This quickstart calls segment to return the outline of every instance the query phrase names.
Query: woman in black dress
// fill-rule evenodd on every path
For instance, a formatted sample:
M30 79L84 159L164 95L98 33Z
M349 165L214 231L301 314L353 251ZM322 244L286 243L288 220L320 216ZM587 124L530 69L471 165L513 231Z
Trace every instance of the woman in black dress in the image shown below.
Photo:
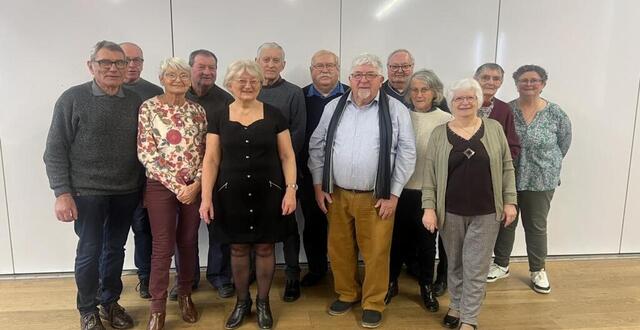
M285 222L282 216L293 213L296 206L296 169L294 153L286 120L279 110L256 99L262 85L263 75L261 68L253 60L242 60L231 63L224 80L224 85L234 96L235 100L226 111L216 112L209 123L203 164L201 218L212 227L210 239L231 244L231 264L238 302L225 324L226 330L240 327L244 317L250 314L252 301L249 292L250 253L253 248L256 255L255 263L258 291L256 302L258 324L261 329L270 329L273 323L268 298L275 267L274 243L281 240L285 232Z

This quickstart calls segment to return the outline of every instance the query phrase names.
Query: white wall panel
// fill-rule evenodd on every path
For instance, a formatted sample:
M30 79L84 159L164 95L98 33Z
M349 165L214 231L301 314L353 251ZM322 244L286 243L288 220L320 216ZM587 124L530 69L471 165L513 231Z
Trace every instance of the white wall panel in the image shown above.
M53 214L54 195L49 188L42 159L43 151L55 101L65 89L91 79L85 63L89 56L89 50L99 40L106 39L118 42L125 41L138 42L145 52L146 68L144 76L157 83L157 63L163 58L171 55L171 41L169 1L147 0L88 1L76 0L51 3L33 0L5 3L0 14L0 43L5 46L0 54L0 89L4 103L0 115L0 130L3 146L4 166L15 262L15 272L21 273L73 270L76 240L72 224L58 223ZM127 252L127 267L131 266L132 254Z
M549 72L549 80L542 96L560 105L571 119L573 126L573 142L568 155L563 163L562 184L556 191L549 216L549 255L571 254L618 253L628 170L640 67L640 23L637 18L639 4L633 0L619 1L609 0L585 2L578 0L555 1L551 0L528 1L502 0L501 5L500 25L497 60L507 72L505 81L499 96L508 101L517 96L511 74L518 66L531 63L541 65ZM521 228L514 254L525 254Z
M0 138L0 274L13 274L13 263L11 253L12 253L11 246L9 227L6 204L5 187L2 162L2 142Z
M343 64L342 77L345 82L352 59L359 54L366 52L380 56L386 69L386 60L389 53L396 49L403 48L407 49L415 56L415 69L424 68L433 69L446 86L454 80L472 76L476 66L495 58L495 47L498 11L498 0L467 1L459 0L450 1L418 0L391 1L387 0L349 0L343 2L342 37L342 60Z
M624 220L620 253L640 253L640 125L638 115L640 111L640 79L638 81L638 94L636 111L635 132L631 165L630 170L627 200ZM640 78L640 72L637 77ZM636 43L634 46L638 46Z

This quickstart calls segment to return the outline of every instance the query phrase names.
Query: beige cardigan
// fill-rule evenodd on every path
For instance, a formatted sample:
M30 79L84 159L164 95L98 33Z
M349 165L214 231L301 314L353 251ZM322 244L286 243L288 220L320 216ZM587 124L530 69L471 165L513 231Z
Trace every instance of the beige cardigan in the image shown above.
M517 205L517 196L515 186L515 180L514 169L507 141L500 123L492 119L482 119L484 123L484 136L480 139L487 151L490 161L490 170L492 178L496 215L496 221L501 222L504 205L509 204ZM429 140L423 177L422 198L422 209L435 209L438 222L438 228L443 228L445 217L445 203L446 187L448 179L448 161L452 146L447 140L446 123L435 128Z

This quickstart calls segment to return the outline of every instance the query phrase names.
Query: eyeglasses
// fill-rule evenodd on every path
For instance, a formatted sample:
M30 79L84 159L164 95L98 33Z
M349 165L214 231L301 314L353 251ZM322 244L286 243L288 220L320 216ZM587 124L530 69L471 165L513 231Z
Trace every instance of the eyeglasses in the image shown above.
M425 94L431 91L431 89L424 87L419 89L417 88L411 88L410 91L411 93L416 94Z
M127 57L126 59L128 63L129 64L133 64L137 66L141 65L144 61L144 59L140 57L136 57L132 58Z
M173 72L169 72L164 74L164 77L170 80L174 80L179 79L185 81L189 80L190 78L189 74L183 72L183 73L178 74Z
M259 82L258 80L250 80L240 79L234 81L236 82L242 86L246 86L248 84L252 87L257 86Z
M350 75L353 80L359 81L366 77L367 80L370 81L378 77L380 75L379 74L372 72L363 73L361 72L355 72L357 73L353 73Z
M540 79L520 79L516 81L518 82L516 83L524 85L530 84L528 85L535 85L540 83L543 81Z
M115 65L117 69L121 69L125 68L127 64L127 60L117 60L115 61L103 59L101 60L94 60L91 62L97 63L101 69L105 70L109 70L112 66L113 65Z
M312 68L320 71L325 70L332 70L338 67L337 66L337 65L333 63L317 63L312 65Z
M496 76L482 75L477 79L481 82L485 82L485 83L490 81L497 82L495 83L502 81L502 77Z
M453 98L453 102L456 103L461 103L466 102L471 103L478 100L476 96L461 96L459 97Z
M400 65L389 65L389 68L393 71L398 71L400 70L407 71L414 66L412 65L414 64L404 64Z

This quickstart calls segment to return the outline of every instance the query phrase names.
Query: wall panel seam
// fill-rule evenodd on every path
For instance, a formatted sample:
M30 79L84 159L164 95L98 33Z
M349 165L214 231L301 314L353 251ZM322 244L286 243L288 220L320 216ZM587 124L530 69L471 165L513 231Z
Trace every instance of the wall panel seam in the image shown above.
M640 103L640 80L638 80L638 86L636 96L636 105L634 115L634 121L633 125L631 146L630 151L629 162L624 202L623 209L622 223L621 227L619 243L619 249L618 253L622 253L622 247L624 236L624 231L629 194L629 190L631 178L631 172L633 161L633 154L635 142L637 122L638 110Z
M4 158L2 150L2 142L0 139L0 168L3 170L0 174L2 177L0 178L3 183L4 197L4 201L0 201L5 203L5 210L7 222L7 226L9 242L9 247L11 258L12 273L14 274L16 273L15 268L15 263L13 247L12 241L12 237L11 224L9 220L9 212L8 197L6 185L4 166Z

